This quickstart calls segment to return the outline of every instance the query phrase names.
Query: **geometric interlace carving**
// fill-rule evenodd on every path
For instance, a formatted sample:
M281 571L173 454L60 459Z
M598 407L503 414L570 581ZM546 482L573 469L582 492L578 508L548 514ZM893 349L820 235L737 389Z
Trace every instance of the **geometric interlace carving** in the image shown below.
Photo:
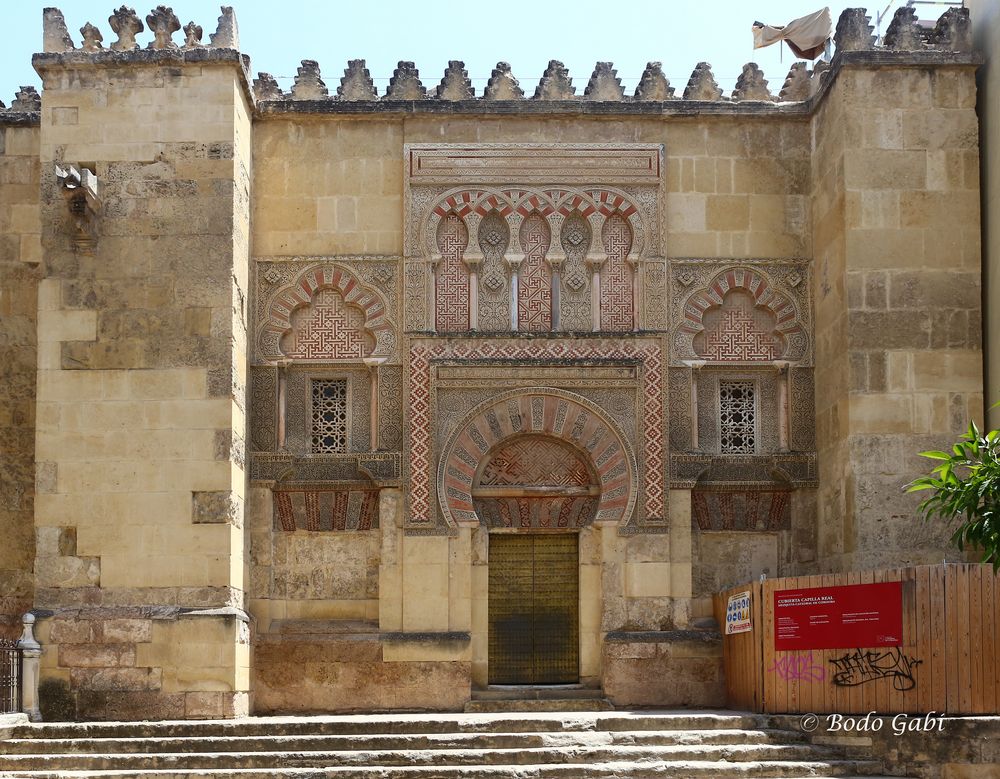
M560 326L565 331L592 331L592 320L590 294L590 274L584 262L590 245L592 233L588 221L578 212L574 212L565 219L560 238L566 258L562 274L562 285L560 307Z
M293 359L326 360L360 360L368 353L371 340L364 332L365 317L361 311L344 303L337 291L330 289L320 289L314 296L311 304L295 312L292 316L292 329L282 338L281 348L286 356Z
M506 221L498 212L492 211L482 219L479 229L479 244L483 258L479 274L478 328L484 331L510 331L511 325L510 281L504 261L504 255L510 243L510 231Z
M479 487L519 486L578 487L590 485L592 481L590 472L583 460L570 446L548 436L531 435L522 437L503 445L492 454L479 479Z
M755 450L755 386L753 381L721 381L720 386L720 415L721 453L753 454Z
M712 361L769 361L778 359L783 351L773 334L775 318L772 313L754 304L752 297L744 292L737 290L727 294L721 306L705 313L703 321L705 329L695 340L696 354Z
M534 213L524 219L520 232L520 240L525 256L518 273L518 329L522 331L551 331L552 275L548 264L544 258L549 249L551 238L548 222L540 214Z
M632 230L625 218L617 211L605 220L602 230L602 238L604 250L607 257L601 276L601 330L606 331L631 331L633 327L633 283L632 270L626 260L632 245Z
M456 213L449 213L441 220L437 233L437 243L441 258L437 266L435 291L436 311L435 316L436 330L440 332L457 332L468 331L470 324L470 311L469 290L470 274L461 259L468 243L468 231L462 219Z
M502 445L492 454L472 492L475 508L481 522L490 527L546 528L551 527L583 527L593 519L599 503L599 488L581 456L566 443L548 436L528 435ZM531 494L531 487L542 487L553 494Z
M342 453L347 451L347 381L343 379L313 379L312 384L312 406L311 449L312 453Z

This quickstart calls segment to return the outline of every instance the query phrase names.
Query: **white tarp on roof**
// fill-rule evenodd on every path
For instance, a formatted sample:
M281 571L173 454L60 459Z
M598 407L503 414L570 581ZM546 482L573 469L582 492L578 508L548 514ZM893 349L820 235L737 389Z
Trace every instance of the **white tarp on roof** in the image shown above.
M783 26L773 26L755 22L753 26L754 48L762 48L784 40L798 57L805 59L814 59L824 52L826 41L832 36L832 23L829 7L811 14L794 20Z

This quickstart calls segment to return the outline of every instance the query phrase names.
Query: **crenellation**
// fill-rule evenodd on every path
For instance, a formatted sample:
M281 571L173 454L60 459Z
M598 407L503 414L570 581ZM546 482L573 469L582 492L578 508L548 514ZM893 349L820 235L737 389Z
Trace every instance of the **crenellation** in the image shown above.
M896 10L886 32L884 39L884 45L888 48L896 50L912 51L924 48L924 36L917 21L915 9L909 6L903 6Z
M663 101L675 98L675 89L671 86L662 69L662 62L648 62L635 91L634 98L641 101Z
M805 62L795 62L790 68L778 97L779 102L800 102L808 99L811 92L811 85L810 72Z
M437 98L445 100L456 101L471 99L475 97L474 89L463 62L458 60L450 60L441 82L438 86L436 92Z
M597 62L594 70L584 92L584 98L589 100L612 101L617 102L624 99L624 91L621 83L621 79L617 77L617 70L613 68L613 62Z
M130 51L140 48L135 36L144 31L145 27L134 9L122 5L109 16L109 23L113 32L118 36L118 40L111 44L111 49L118 51Z
M177 44L173 42L172 35L181 29L180 21L176 15L170 7L159 5L146 16L146 22L149 26L150 31L154 33L154 40L148 44L147 48L160 50L177 48Z
M953 8L948 9L940 16L934 29L931 34L931 42L934 47L948 51L967 52L973 52L973 46L970 13L968 8Z
M285 96L273 75L263 72L259 72L257 77L253 82L253 87L255 96L258 101L265 100L272 100L281 99Z
M870 19L865 8L849 8L844 10L838 20L834 37L834 43L838 52L870 50L874 47L875 38L873 34L874 29L870 23Z
M534 100L568 100L575 99L575 89L572 84L572 80L569 76L568 70L563 63L557 60L550 60L546 69L534 93Z
M210 35L211 46L218 48L228 48L237 50L240 48L238 24L234 10L231 6L221 6L221 14L218 18L216 32Z
M318 61L305 59L301 61L301 65L297 70L291 93L291 100L314 100L327 98L329 93L325 83L321 77L320 67Z
M760 101L773 102L775 98L768 89L768 82L757 64L752 62L744 65L741 73L737 80L732 99L736 101Z
M41 110L41 98L35 87L30 86L22 86L16 94L15 98L10 106L10 110L21 112L36 112Z
M378 99L377 90L363 58L349 61L337 91L338 99L349 101L369 101Z
M192 20L182 28L185 36L185 41L182 47L186 49L202 47L203 28Z
M824 61L819 61L812 70L810 81L810 95L814 95L822 88L829 76L831 71L831 63Z
M524 98L524 92L516 78L512 75L510 63L498 62L492 73L482 96L487 100L519 100Z
M695 68L684 91L683 96L685 100L710 101L717 101L723 99L722 92L714 78L710 64L706 62L699 62Z
M83 38L81 48L83 51L92 52L102 50L103 35L97 27L89 22L79 29Z
M427 92L419 77L419 72L413 61L399 61L390 80L385 97L394 100L423 100L427 98Z
M74 50L74 46L67 27L63 13L57 8L43 8L43 52L61 52Z

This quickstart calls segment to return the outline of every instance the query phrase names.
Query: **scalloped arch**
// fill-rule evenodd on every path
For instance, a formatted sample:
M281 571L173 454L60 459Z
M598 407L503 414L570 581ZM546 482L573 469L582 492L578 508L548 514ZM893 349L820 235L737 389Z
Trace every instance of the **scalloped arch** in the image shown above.
M462 187L449 190L435 199L421 221L419 242L428 257L437 255L436 238L438 223L449 213L456 213L468 226L467 218L474 215L481 217L494 210L506 218L515 213L523 218L535 210L547 218L558 216L564 217L577 210L586 218L598 214L606 217L618 211L628 222L633 232L633 253L640 257L644 255L648 231L637 204L629 194L619 189L608 187L567 188L562 186L547 188L513 186L509 187Z
M338 293L346 305L359 309L364 317L364 330L374 339L375 345L368 357L389 357L395 348L396 334L387 319L388 306L381 293L365 284L348 268L342 265L321 263L304 268L291 282L275 290L267 301L264 320L258 335L258 344L261 357L267 360L278 360L286 358L280 347L281 337L291 330L293 312L312 303L315 296L321 290L332 289Z
M617 423L597 405L575 393L547 387L534 387L508 391L486 401L475 408L456 426L443 449L438 469L437 488L439 505L448 526L478 526L480 520L473 505L472 488L480 462L500 443L525 434L548 435L570 444L588 460L597 476L601 492L594 522L626 524L636 506L638 487L638 471L635 453Z
M808 346L808 338L795 303L788 295L777 289L762 273L750 268L735 266L718 273L706 287L692 292L683 302L683 315L675 343L682 358L697 358L693 345L694 337L704 331L704 316L711 309L721 306L727 293L733 290L743 290L752 295L755 305L766 309L775 316L775 331L785 340L786 346L781 359L798 360L805 356Z

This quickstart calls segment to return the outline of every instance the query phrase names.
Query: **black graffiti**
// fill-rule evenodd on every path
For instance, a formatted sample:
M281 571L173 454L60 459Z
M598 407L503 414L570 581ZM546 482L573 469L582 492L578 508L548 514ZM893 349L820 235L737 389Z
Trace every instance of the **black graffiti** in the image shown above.
M829 660L836 667L832 682L835 686L851 687L886 678L892 679L894 690L905 691L915 688L914 668L924 661L907 656L898 648L894 647L886 650L856 650L852 653L845 653L842 657Z

